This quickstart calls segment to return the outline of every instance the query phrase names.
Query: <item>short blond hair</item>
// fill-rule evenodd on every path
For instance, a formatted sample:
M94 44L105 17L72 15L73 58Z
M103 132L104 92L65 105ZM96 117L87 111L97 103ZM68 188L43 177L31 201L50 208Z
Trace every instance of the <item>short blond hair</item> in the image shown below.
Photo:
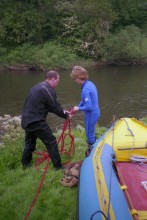
M74 66L70 75L72 79L76 80L75 79L87 80L88 78L88 74L86 69L81 66Z

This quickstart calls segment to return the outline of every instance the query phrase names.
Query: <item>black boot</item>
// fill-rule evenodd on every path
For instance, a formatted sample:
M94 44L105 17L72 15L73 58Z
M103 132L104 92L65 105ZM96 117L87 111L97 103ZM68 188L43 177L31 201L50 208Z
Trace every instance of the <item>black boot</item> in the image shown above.
M32 152L31 152L24 150L22 157L22 162L21 160L24 169L29 168L31 166L32 156Z
M88 144L88 147L85 153L85 155L87 158L90 154L92 150L93 146L90 144Z
M93 148L93 146L96 141L96 137L95 136L95 141L93 143L89 143L88 140L86 141L88 146L87 151L86 149L85 156L88 157L89 156Z

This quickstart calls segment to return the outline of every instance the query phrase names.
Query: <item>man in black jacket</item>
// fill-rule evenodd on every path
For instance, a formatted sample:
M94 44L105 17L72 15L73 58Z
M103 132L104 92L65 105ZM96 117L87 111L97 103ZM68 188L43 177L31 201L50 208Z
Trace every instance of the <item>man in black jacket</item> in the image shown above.
M31 88L31 89L27 97L23 108L22 115L21 125L22 127L25 131L25 145L24 150L22 156L22 163L24 167L28 167L29 166L32 159L32 153L35 151L36 141L38 137L45 145L52 161L55 169L59 169L62 168L61 162L61 158L58 150L57 143L56 139L46 121L46 119L48 112L54 113L58 116L66 119L71 116L65 111L63 109L59 102L57 101L57 97L54 89L58 85L59 81L59 75L56 71L52 70L51 70L46 73L46 80L43 82L38 84Z

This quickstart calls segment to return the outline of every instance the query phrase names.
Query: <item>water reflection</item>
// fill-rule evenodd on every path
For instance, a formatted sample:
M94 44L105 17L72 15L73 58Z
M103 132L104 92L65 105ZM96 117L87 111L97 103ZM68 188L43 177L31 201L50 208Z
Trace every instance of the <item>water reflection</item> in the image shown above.
M109 66L105 67L94 67L88 68L90 79L92 81L96 84L99 92L99 100L101 111L101 116L99 121L99 125L106 126L110 125L113 115L116 115L116 118L123 117L132 117L141 118L147 115L147 70L146 66L121 66L117 67L113 66ZM44 72L0 72L0 116L3 116L5 114L16 115L20 115L23 103L28 92L30 88L35 84L39 82L44 80ZM70 70L60 70L61 79L56 91L59 97L59 101L63 104L64 108L69 109L80 102L80 88L70 77ZM48 118L48 121L51 125L54 130L62 127L64 120L51 114ZM72 120L74 125L79 123L83 125L83 113L78 113Z

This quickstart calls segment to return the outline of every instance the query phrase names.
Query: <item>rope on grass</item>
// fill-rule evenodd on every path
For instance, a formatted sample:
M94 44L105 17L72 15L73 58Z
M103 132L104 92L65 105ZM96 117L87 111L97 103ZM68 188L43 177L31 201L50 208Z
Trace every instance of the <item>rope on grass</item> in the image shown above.
M60 151L59 151L61 155L65 154L71 157L73 156L75 151L74 144L74 136L71 134L70 121L71 120L67 119L64 124L61 135L60 135L58 140L57 142L58 144L61 143ZM28 220L29 217L32 210L34 206L41 189L42 186L45 178L45 176L49 167L49 165L51 161L49 154L48 155L47 151L42 151L44 152L35 152L35 154L40 155L40 157L36 159L35 163L35 167L38 171L40 165L44 162L46 161L47 162L45 168L43 170L43 174L40 182L37 189L36 193L28 211L26 215L24 220ZM70 146L68 150L64 148L66 147L65 142L65 138L68 137L70 138ZM66 164L68 163L67 161Z

